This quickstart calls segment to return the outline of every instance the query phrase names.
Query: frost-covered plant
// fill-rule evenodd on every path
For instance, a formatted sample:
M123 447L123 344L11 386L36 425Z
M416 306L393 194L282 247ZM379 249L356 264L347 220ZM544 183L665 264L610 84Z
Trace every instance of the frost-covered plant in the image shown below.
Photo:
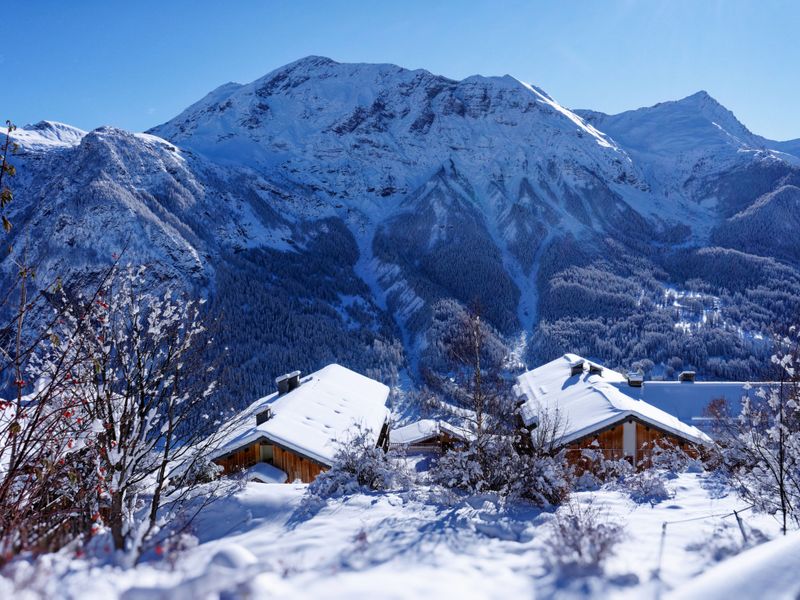
M175 514L191 495L192 486L186 486L182 491L168 490L171 478L182 474L203 456L202 449L210 447L219 420L205 411L205 403L216 387L212 368L207 364L205 326L200 317L200 303L178 297L168 291L158 296L152 293L145 267L129 268L113 273L89 308L76 314L64 325L79 330L87 358L73 374L87 420L97 425L98 434L91 453L103 479L99 484L101 499L108 508L108 523L115 549L130 551L133 558L138 559L159 527L164 510Z
M739 416L726 415L724 411L717 415L720 451L723 464L732 477L740 495L754 506L756 510L779 515L785 534L790 520L800 526L800 331L792 326L787 337L776 340L776 346L781 350L771 359L777 370L779 383L761 388L743 398Z
M565 451L552 455L529 455L523 454L519 456L515 465L518 470L517 475L510 478L510 496L523 499L542 507L558 506L568 499L572 490L574 473L566 458Z
M381 491L406 488L411 484L411 478L405 468L403 461L392 451L387 452L375 445L375 435L357 424L351 431L348 439L339 443L332 467L319 475L309 486L308 491L311 496L321 498L337 497L369 490Z
M703 464L701 460L692 457L680 448L668 443L660 444L656 441L653 445L649 453L648 460L651 468L660 470L672 478L676 477L679 473L690 472L698 473L704 470Z
M768 541L767 537L758 529L742 524L747 539L743 536L742 531L733 519L718 522L707 537L689 545L686 549L699 553L709 562L718 562L736 555L748 548Z
M170 484L170 488L180 488L186 486L192 486L202 484L210 483L220 478L224 471L223 467L215 463L204 456L200 455L189 461L185 471L173 478Z
M88 416L73 375L86 363L87 349L80 331L64 325L72 320L72 313L60 283L46 287L46 294L28 294L33 271L21 263L15 289L19 294L19 305L12 321L13 335L0 337L0 380L11 378L15 386L14 394L6 400L0 398L0 565L22 550L44 551L56 549L74 537L90 530L97 518L98 498L96 487L101 476L91 456L99 429ZM33 314L39 314L40 322L33 326Z
M436 341L437 352L442 362L437 368L446 370L448 376L435 378L432 382L436 390L442 395L441 408L463 423L470 434L467 442L450 450L440 457L429 473L432 482L447 488L472 494L490 491L506 497L518 497L542 506L558 504L568 497L571 473L564 456L557 453L556 444L562 424L557 415L542 415L530 430L521 430L516 407L503 371L508 353L497 333L482 320L478 310L467 311L451 302L439 302L434 309L434 316L440 323L442 335Z
M551 522L547 548L549 561L559 572L561 576L581 576L602 574L605 563L614 553L616 545L622 540L623 527L610 519L593 506L582 506L576 503L569 503L560 509L554 516Z
M672 497L671 493L666 486L665 481L666 477L663 473L652 469L648 469L631 474L623 479L621 486L629 495L632 500L637 503L649 503L653 505Z
M575 484L576 488L585 490L596 489L604 484L618 482L633 473L634 469L629 461L622 459L615 460L606 459L605 455L595 442L595 445L581 450L581 454L576 466L576 475Z
M429 478L432 482L448 488L461 490L470 493L477 493L483 490L485 479L483 469L474 452L468 448L463 449L457 448L445 452L434 464L429 473Z
M551 454L536 454L519 450L513 436L499 437L488 441L480 453L476 452L474 440L462 448L452 450L441 456L429 473L432 482L448 488L472 494L494 491L504 497L521 499L543 507L559 505L569 497L572 485L572 470L563 452Z
M188 477L214 442L219 423L205 405L214 388L213 371L205 361L206 338L198 304L168 293L154 295L144 268L120 270L114 264L91 297L53 294L58 314L25 358L26 374L37 383L34 394L4 405L0 428L0 458L9 467L0 478L0 496L19 490L16 505L31 511L44 531L57 527L66 539L91 535L107 526L115 550L127 550L126 558L136 561L156 538L164 523L175 521L189 505L200 506L193 492L202 478ZM4 552L25 548L31 527L14 524L24 512L2 512L3 530L21 532L3 539ZM48 507L55 507L54 519L63 514L60 522L50 523Z

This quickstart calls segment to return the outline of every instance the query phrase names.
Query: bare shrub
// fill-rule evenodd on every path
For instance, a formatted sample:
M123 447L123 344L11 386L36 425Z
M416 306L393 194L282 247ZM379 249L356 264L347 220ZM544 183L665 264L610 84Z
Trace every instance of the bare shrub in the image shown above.
M563 576L602 575L607 560L614 555L615 548L622 539L623 529L620 524L610 520L596 508L592 506L582 506L576 503L570 503L557 512L551 523L551 530L548 540L549 560L552 566Z

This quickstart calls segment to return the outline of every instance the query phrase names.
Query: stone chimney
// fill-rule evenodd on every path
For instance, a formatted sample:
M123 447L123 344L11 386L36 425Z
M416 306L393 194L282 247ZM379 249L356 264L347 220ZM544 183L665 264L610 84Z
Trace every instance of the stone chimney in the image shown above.
M287 379L288 387L288 391L291 391L299 387L301 383L300 380L301 375L301 371L296 370L286 375Z
M644 374L640 371L629 371L626 376L629 386L634 387L642 387L644 380Z
M256 425L259 425L269 420L273 416L273 412L271 407L267 407L262 410L256 414Z
M275 378L275 382L279 393L279 395L283 395L289 391L289 382L288 375L284 374Z

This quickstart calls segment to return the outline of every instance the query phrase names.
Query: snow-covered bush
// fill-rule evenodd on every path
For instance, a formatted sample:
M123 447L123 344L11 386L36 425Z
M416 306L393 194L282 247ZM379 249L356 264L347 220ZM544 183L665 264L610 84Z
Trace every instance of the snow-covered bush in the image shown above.
M446 452L435 462L428 474L431 482L447 488L460 490L470 493L477 493L483 490L485 478L483 469L475 454L470 448L465 449L453 449Z
M200 456L190 462L185 472L174 478L170 483L172 488L197 485L212 482L220 478L224 471L223 467L215 463L204 456Z
M638 472L625 477L621 485L623 489L627 492L632 500L637 503L649 503L653 505L672 497L671 492L667 488L665 484L666 477L664 473L657 470L650 469Z
M746 540L734 519L719 521L707 536L687 546L688 550L699 553L710 563L720 562L738 554L747 549L765 542L769 539L763 532L756 528L747 526L743 521L743 526L746 536Z
M613 460L605 458L605 454L595 446L581 450L581 455L575 468L576 472L575 485L576 489L587 490L596 489L604 484L619 482L633 473L634 469L630 462L623 459Z
M683 472L689 472L698 473L704 470L703 462L700 459L692 457L680 448L670 444L661 444L654 442L648 458L651 468L660 470L668 476L672 478Z
M510 477L510 496L526 500L538 506L547 507L560 505L568 499L573 487L573 471L567 460L564 451L553 455L520 455L513 466L519 471Z
M411 484L411 478L405 468L403 461L398 459L394 452L387 452L375 445L373 435L360 426L355 426L347 440L340 443L334 458L334 463L329 470L320 474L309 486L308 492L312 496L320 498L336 497L368 490L380 491L405 488Z
M467 311L446 302L439 302L434 309L434 317L441 322L442 334L435 343L442 362L436 368L447 371L447 376L434 378L434 387L441 395L440 408L462 423L469 432L469 441L441 456L428 474L432 483L469 494L494 492L504 497L516 497L543 506L557 505L569 495L571 471L563 455L556 453L555 443L561 432L562 423L557 415L541 415L533 431L521 430L515 402L511 395L505 367L508 351L498 333L483 321L478 310Z
M473 441L466 448L452 450L441 456L429 473L432 483L473 494L491 491L504 497L521 499L543 507L559 505L568 498L571 490L573 473L563 453L549 454L531 454L519 451L511 437L499 437L489 441L479 454Z
M593 506L582 506L576 503L570 503L558 511L553 517L547 546L549 562L563 576L580 576L602 574L605 562L614 554L615 547L622 539L623 527L610 519Z

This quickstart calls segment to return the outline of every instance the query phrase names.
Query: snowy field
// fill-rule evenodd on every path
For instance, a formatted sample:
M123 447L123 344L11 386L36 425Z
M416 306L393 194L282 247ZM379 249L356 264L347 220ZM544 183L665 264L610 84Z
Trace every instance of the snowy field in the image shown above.
M711 570L703 581L692 579L718 563L717 571L745 558L744 565L776 564L769 557L772 545L792 543L793 553L782 548L781 572L797 573L800 566L800 546L797 535L755 548L762 558L750 561L747 554L729 558L742 549L742 533L731 511L747 508L734 496L705 474L684 473L667 482L672 497L653 505L634 503L626 492L608 489L576 493L572 501L592 506L624 527L624 538L602 576L558 577L550 565L548 539L554 514L520 505L502 506L493 495L447 502L426 487L403 493L359 494L321 503L304 503L305 485L246 483L230 496L213 503L193 524L199 544L174 556L155 556L133 570L93 565L66 552L47 558L35 569L24 562L16 566L16 591L9 580L0 580L0 598L172 598L417 598L427 595L449 598L566 598L599 597L639 599L678 596L682 598L710 598L732 580ZM751 543L779 537L778 525L772 517L743 512L743 528ZM779 588L794 598L791 579ZM662 524L668 524L661 552ZM747 576L752 591L755 578Z

